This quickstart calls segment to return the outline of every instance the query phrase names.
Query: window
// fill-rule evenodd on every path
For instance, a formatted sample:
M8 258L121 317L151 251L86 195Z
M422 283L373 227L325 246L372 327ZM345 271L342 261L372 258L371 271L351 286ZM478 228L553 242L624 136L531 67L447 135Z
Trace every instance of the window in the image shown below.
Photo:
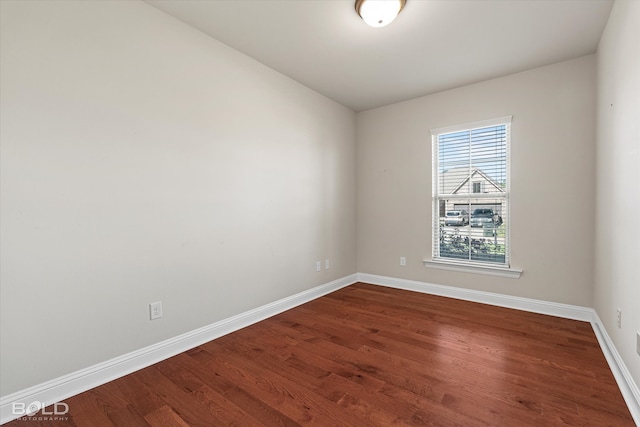
M436 130L432 130L433 159L433 260L478 266L509 267L509 153L511 116L502 118Z

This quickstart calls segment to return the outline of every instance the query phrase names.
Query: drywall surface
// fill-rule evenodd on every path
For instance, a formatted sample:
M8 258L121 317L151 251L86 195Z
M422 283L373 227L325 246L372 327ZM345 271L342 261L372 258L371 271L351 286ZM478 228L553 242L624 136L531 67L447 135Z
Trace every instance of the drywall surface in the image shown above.
M592 306L595 181L595 128L596 68L595 55L588 56L359 113L357 118L358 192L358 272L375 274L583 306ZM431 129L502 117L512 115L511 178L511 266L524 271L519 279L502 278L476 274L428 269L422 264L422 259L431 259L432 213L431 203L432 181ZM407 266L399 266L399 257L406 257Z
M599 45L598 55L597 185L594 306L636 384L640 384L640 356L636 351L636 334L640 332L640 229L637 225L640 207L640 1L616 0ZM622 309L621 328L616 325L616 308Z
M5 395L109 359L356 272L355 113L189 27L143 2L1 1L1 9L1 310L1 395ZM148 303L163 301L163 317L150 322ZM316 261L322 261L322 272L315 272ZM330 259L330 269L324 269L324 259Z

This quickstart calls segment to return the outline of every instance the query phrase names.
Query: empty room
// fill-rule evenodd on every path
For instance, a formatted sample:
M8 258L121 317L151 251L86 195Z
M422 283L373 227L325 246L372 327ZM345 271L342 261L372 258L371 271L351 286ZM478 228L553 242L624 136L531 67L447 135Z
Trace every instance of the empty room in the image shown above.
M640 0L0 0L0 424L10 426L421 426L640 426L640 88Z

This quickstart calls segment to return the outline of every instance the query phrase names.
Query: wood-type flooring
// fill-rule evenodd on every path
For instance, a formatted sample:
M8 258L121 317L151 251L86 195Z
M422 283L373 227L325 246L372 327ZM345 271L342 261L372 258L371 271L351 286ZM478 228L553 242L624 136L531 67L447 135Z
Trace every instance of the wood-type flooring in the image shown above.
M56 427L195 426L424 426L634 426L632 419L589 323L372 285L357 283L325 296L131 374L65 400L70 412L54 420L40 414L8 423L7 427L44 426Z

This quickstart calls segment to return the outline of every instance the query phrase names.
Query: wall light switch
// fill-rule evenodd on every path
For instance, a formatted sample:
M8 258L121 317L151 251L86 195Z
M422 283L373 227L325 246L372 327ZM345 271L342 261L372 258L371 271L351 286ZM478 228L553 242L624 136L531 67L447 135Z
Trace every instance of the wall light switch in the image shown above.
M402 266L406 266L406 257L400 257L400 265Z
M322 262L318 261L316 263L316 272L320 272L321 270L321 263Z

